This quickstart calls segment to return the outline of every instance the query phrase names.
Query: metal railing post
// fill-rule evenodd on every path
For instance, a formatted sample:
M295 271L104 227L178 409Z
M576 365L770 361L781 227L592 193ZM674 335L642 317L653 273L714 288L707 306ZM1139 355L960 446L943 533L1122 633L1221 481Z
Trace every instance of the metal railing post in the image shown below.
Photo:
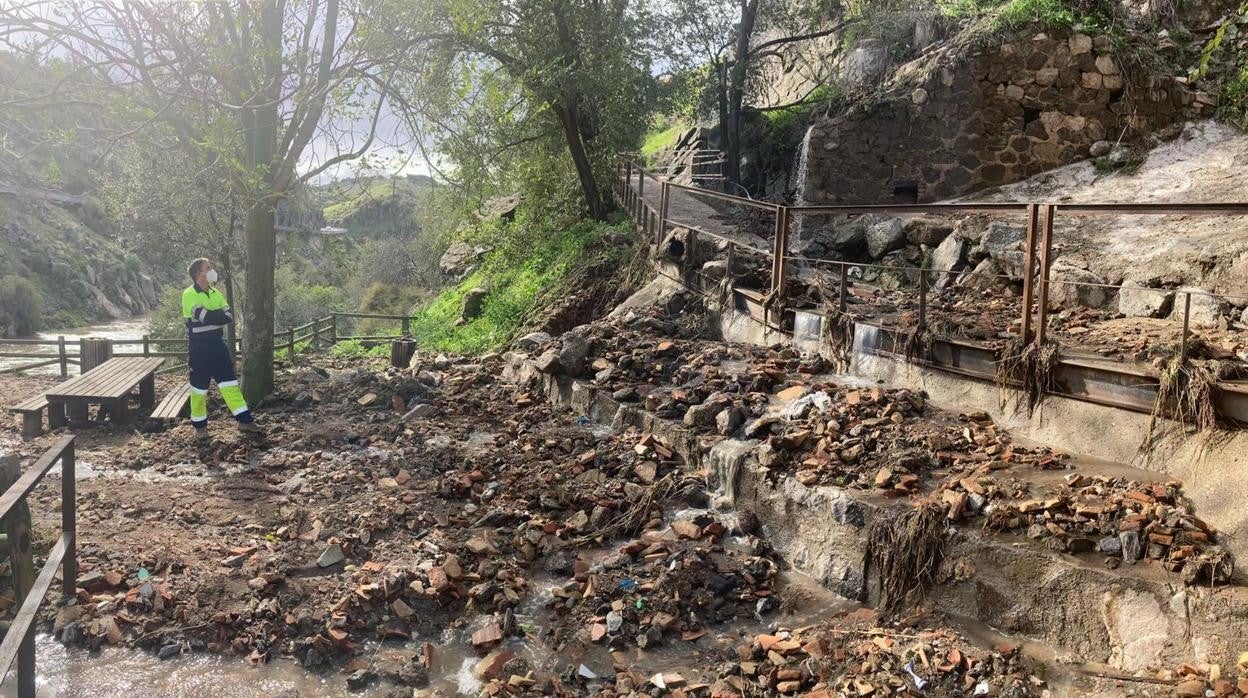
M919 299L918 330L922 331L926 326L928 285L926 264L920 266L919 285Z
M1184 308L1183 325L1179 357L1181 361L1185 361L1190 334L1190 311L1191 291L1184 292Z
M847 291L848 283L848 266L844 261L838 262L840 270L839 276L838 307L838 311L843 314L847 312L847 299L848 295Z
M1033 275L1035 264L1036 233L1038 214L1038 206L1034 204L1028 204L1026 209L1027 219L1025 261L1024 259L1021 338L1023 342L1029 341L1031 337L1033 285Z
M1040 212L1041 222L1041 230L1039 268L1039 287L1037 297L1039 304L1036 328L1036 344L1038 349L1045 342L1045 338L1050 290L1049 276L1052 257L1052 238L1055 207L1051 205L1043 205Z
M787 268L787 246L790 218L790 209L785 206L779 206L776 211L775 234L773 244L773 267L772 290L773 297L778 304L781 311L783 311L783 301L785 292Z
M63 335L59 335L58 338L58 354L60 374L62 379L66 379L68 376L68 359L66 351L65 339Z
M62 585L63 597L68 601L76 596L77 563L76 558L77 543L76 538L76 500L75 445L72 438L64 448L61 458L62 472L62 536L66 543L66 551L62 563Z

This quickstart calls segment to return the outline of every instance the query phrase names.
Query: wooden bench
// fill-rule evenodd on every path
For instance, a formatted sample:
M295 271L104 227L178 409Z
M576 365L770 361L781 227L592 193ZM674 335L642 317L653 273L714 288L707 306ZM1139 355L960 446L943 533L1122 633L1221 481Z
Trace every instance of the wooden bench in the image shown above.
M43 411L50 406L45 394L40 394L8 408L9 412L21 415L23 420L22 429L22 437L28 440L42 432ZM50 410L49 415L49 428L53 429L65 425L65 416L63 410Z
M69 419L79 422L87 420L89 404L99 404L118 423L128 423L130 415L129 396L138 387L140 406L146 411L155 405L155 372L164 359L152 357L115 357L79 376L47 390L45 394L51 411L64 409Z
M151 419L163 421L174 421L188 413L189 401L191 390L189 383L184 382L166 395L151 414Z

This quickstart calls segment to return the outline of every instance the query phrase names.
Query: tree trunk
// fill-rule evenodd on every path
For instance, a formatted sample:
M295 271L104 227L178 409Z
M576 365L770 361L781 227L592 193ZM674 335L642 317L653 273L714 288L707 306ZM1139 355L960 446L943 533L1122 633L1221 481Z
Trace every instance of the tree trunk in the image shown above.
M244 290L246 301L243 312L243 340L242 365L244 394L249 403L256 404L271 392L274 384L273 362L274 346L273 332L274 324L274 271L276 251L275 226L275 210L268 201L257 201L248 211L245 223L245 244L246 248Z
M225 289L227 301L240 318L244 309L240 298L236 296L233 281L233 272L231 248L234 243L233 231L236 219L234 211L231 209L229 227L224 234L220 258L224 275L223 282ZM237 323L231 323L227 325L226 340L232 358L237 344L236 337Z
M274 380L273 362L274 346L274 273L276 258L275 209L278 193L273 190L273 182L279 174L276 170L280 93L282 70L282 16L280 4L269 0L261 8L261 44L266 80L259 105L242 110L245 152L242 157L253 178L247 190L244 242L246 251L244 289L242 378L244 395L251 405L257 404L272 391Z
M720 63L716 65L717 89L717 100L719 119L719 149L726 151L729 139L728 133L729 125L727 89L727 64Z
M744 85L748 72L749 46L756 19L759 0L740 0L741 12L735 54L728 87L728 141L726 149L727 168L725 174L729 182L740 185L740 174L741 142L740 131L741 113L744 96Z
M605 220L609 209L604 203L594 176L592 166L583 143L577 117L575 101L568 104L556 103L550 105L562 124L565 137L591 217L596 220Z

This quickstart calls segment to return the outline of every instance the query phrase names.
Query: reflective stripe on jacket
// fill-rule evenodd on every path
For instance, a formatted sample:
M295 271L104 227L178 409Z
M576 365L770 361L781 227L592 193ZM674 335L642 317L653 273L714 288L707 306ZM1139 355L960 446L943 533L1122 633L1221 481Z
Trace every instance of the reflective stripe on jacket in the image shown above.
M225 326L233 321L232 312L223 294L215 288L204 290L193 284L185 289L182 296L182 314L186 323L189 340L220 339Z

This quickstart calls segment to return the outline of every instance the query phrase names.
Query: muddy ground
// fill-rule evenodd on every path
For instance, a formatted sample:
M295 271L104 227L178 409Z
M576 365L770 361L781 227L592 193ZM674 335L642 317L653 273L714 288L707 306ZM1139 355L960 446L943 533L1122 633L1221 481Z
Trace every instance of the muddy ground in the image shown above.
M635 428L611 428L549 404L537 389L502 382L500 356L476 359L420 356L412 370L315 357L280 374L276 394L256 408L267 436L245 437L214 413L212 443L196 444L189 424L152 432L108 426L79 430L78 520L81 569L76 604L47 610L45 620L60 642L89 647L131 645L171 659L189 651L234 655L249 662L294 661L310 671L339 675L344 690L567 694L784 695L1042 695L1055 676L1012 641L968 640L953 620L926 611L918 592L891 618L830 594L786 569L746 512L716 510L704 474L682 462L673 447ZM1015 447L980 416L940 414L906 391L856 390L836 384L820 366L789 351L733 346L696 337L669 318L642 317L585 327L581 338L531 348L546 370L586 374L663 418L680 420L712 439L750 431L774 449L776 474L795 471L803 482L835 483L932 504L935 521L985 521L993 499L1032 502L1037 493L993 481L1002 465L1041 470L1062 460L1044 449ZM1188 530L1185 520L1153 520L1130 510L1131 483L1055 479L1052 488L1066 492L1050 502L997 508L996 528L1032 535L1040 517L1054 524L1033 536L1067 548L1134 514L1138 524ZM45 545L59 525L57 476L39 487L33 507L37 533ZM31 459L60 434L21 443L11 423L2 431L5 444ZM1141 493L1163 515L1181 495L1165 486ZM1074 497L1094 495L1110 502L1091 519L1073 510ZM26 395L52 381L6 377L5 394ZM807 397L808 408L777 419L774 402ZM1182 543L1191 558L1199 541L1182 540L1154 551L1169 564ZM1207 676L1169 673L1159 693ZM1097 690L1145 689L1154 684L1092 684Z

